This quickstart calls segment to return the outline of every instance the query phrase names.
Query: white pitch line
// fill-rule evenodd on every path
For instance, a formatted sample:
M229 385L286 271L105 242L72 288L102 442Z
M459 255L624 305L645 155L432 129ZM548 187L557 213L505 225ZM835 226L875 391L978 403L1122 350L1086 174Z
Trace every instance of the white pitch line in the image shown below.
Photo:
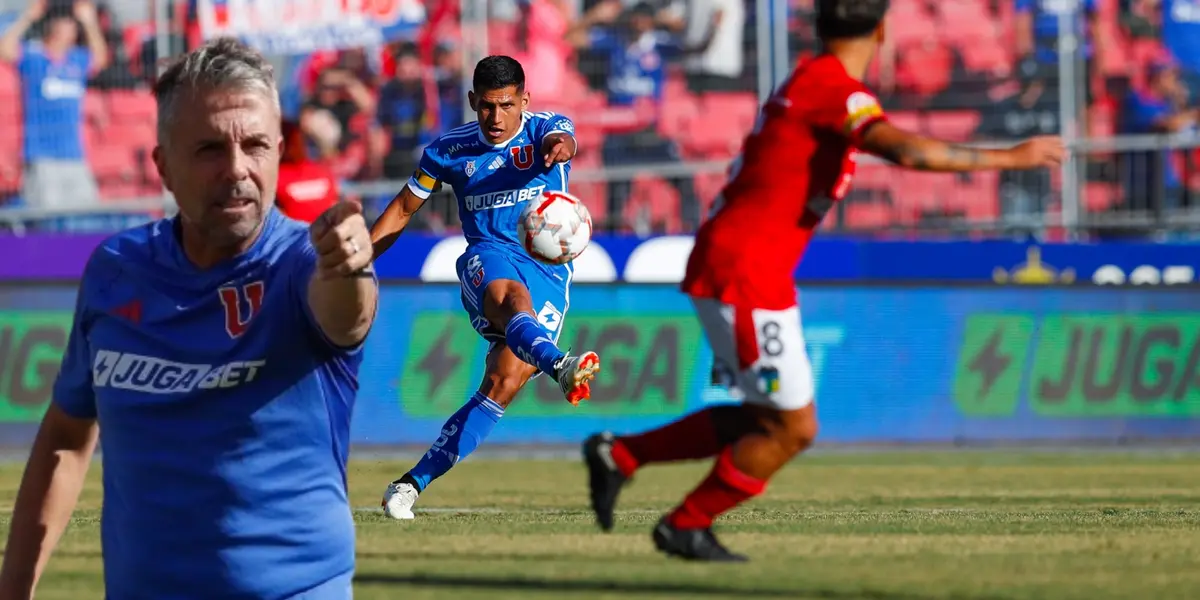
M413 508L414 513L447 514L526 514L552 515L591 514L590 509L583 508L574 510L568 509L508 509L493 507L430 507L428 508ZM641 509L615 511L620 514L655 514L663 512L659 510ZM358 507L353 510L360 513L382 512L382 507Z

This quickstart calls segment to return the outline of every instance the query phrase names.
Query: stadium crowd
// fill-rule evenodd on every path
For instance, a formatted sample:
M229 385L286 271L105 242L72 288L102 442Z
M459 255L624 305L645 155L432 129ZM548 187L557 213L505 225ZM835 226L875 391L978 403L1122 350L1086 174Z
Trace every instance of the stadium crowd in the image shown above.
M576 120L580 147L575 172L606 168L611 178L582 178L573 186L605 229L643 233L693 230L726 176L722 164L735 154L757 115L757 51L755 3L742 0L497 0L488 3L487 50L514 56L527 67L535 110L565 111ZM1060 131L1057 11L1079 1L1081 128L1091 136L1194 131L1200 90L1200 0L897 0L893 1L888 40L868 79L894 120L906 127L955 140L1005 140ZM0 19L0 204L32 208L86 205L162 194L149 151L154 147L153 100L147 90L157 55L152 8L142 20L120 20L115 2L39 0ZM426 1L427 23L420 35L380 46L280 58L284 113L304 151L290 154L279 194L295 204L335 198L355 183L402 179L412 172L423 144L466 118L463 53L462 10L456 0ZM912 228L954 219L1035 227L1043 212L1057 212L1058 174L1048 172L953 175L903 174L866 163L833 225L869 229ZM1088 153L1083 199L1091 213L1200 206L1200 175L1196 152ZM788 27L793 61L816 52L812 0L791 0ZM201 38L194 3L184 0L170 14L172 52L196 46ZM456 227L453 207L433 202L416 226L439 230ZM381 209L390 194L358 195L371 211Z

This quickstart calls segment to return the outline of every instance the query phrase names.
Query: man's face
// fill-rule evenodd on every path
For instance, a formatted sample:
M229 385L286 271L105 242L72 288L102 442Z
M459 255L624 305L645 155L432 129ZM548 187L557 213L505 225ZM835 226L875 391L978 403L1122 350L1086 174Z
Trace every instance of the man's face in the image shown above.
M473 91L468 92L468 99L472 108L476 111L479 124L484 137L489 143L498 144L508 140L520 129L523 111L527 108L529 101L529 92L518 90L516 86L508 86L500 89L484 91L478 94Z
M462 63L461 57L457 50L446 48L438 51L435 55L435 62L437 67L449 73L457 73L461 71Z
M74 19L64 16L54 18L48 25L46 31L46 44L51 47L58 48L68 47L74 44L78 36L78 27Z
M642 12L638 12L630 16L629 22L631 30L636 34L643 34L652 31L655 25L654 15Z
M412 55L402 55L397 58L396 64L395 77L399 82L411 83L420 81L421 77L421 65L419 57Z
M194 94L183 93L178 99L173 118L166 126L164 144L154 149L154 159L165 186L174 193L184 224L195 229L206 242L222 248L234 246L254 238L263 222L268 204L274 202L282 143L279 110L261 89L227 89L199 90Z
M1181 87L1181 83L1176 70L1172 68L1164 68L1154 76L1153 81L1156 92L1161 95L1170 97L1179 94Z

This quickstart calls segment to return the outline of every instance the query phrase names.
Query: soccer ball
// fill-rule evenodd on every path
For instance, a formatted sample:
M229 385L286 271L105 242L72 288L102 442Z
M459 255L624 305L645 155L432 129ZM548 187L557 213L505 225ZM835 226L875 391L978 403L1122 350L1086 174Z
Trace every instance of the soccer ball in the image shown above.
M592 232L592 220L589 212L581 200L565 192L546 191L539 197L527 203L517 223L518 238L528 253L539 262L557 265L565 264L577 258L588 246Z

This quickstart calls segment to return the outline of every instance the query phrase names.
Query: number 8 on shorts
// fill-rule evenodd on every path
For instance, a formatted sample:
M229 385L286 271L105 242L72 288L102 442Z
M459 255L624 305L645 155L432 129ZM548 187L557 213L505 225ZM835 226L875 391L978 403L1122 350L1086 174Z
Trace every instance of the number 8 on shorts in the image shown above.
M813 375L805 343L798 306L781 310L752 309L727 305L711 299L692 298L695 309L713 351L714 363L714 380L719 379L730 388L730 394L749 403L764 405L781 410L795 410L803 408L813 401L814 389Z

